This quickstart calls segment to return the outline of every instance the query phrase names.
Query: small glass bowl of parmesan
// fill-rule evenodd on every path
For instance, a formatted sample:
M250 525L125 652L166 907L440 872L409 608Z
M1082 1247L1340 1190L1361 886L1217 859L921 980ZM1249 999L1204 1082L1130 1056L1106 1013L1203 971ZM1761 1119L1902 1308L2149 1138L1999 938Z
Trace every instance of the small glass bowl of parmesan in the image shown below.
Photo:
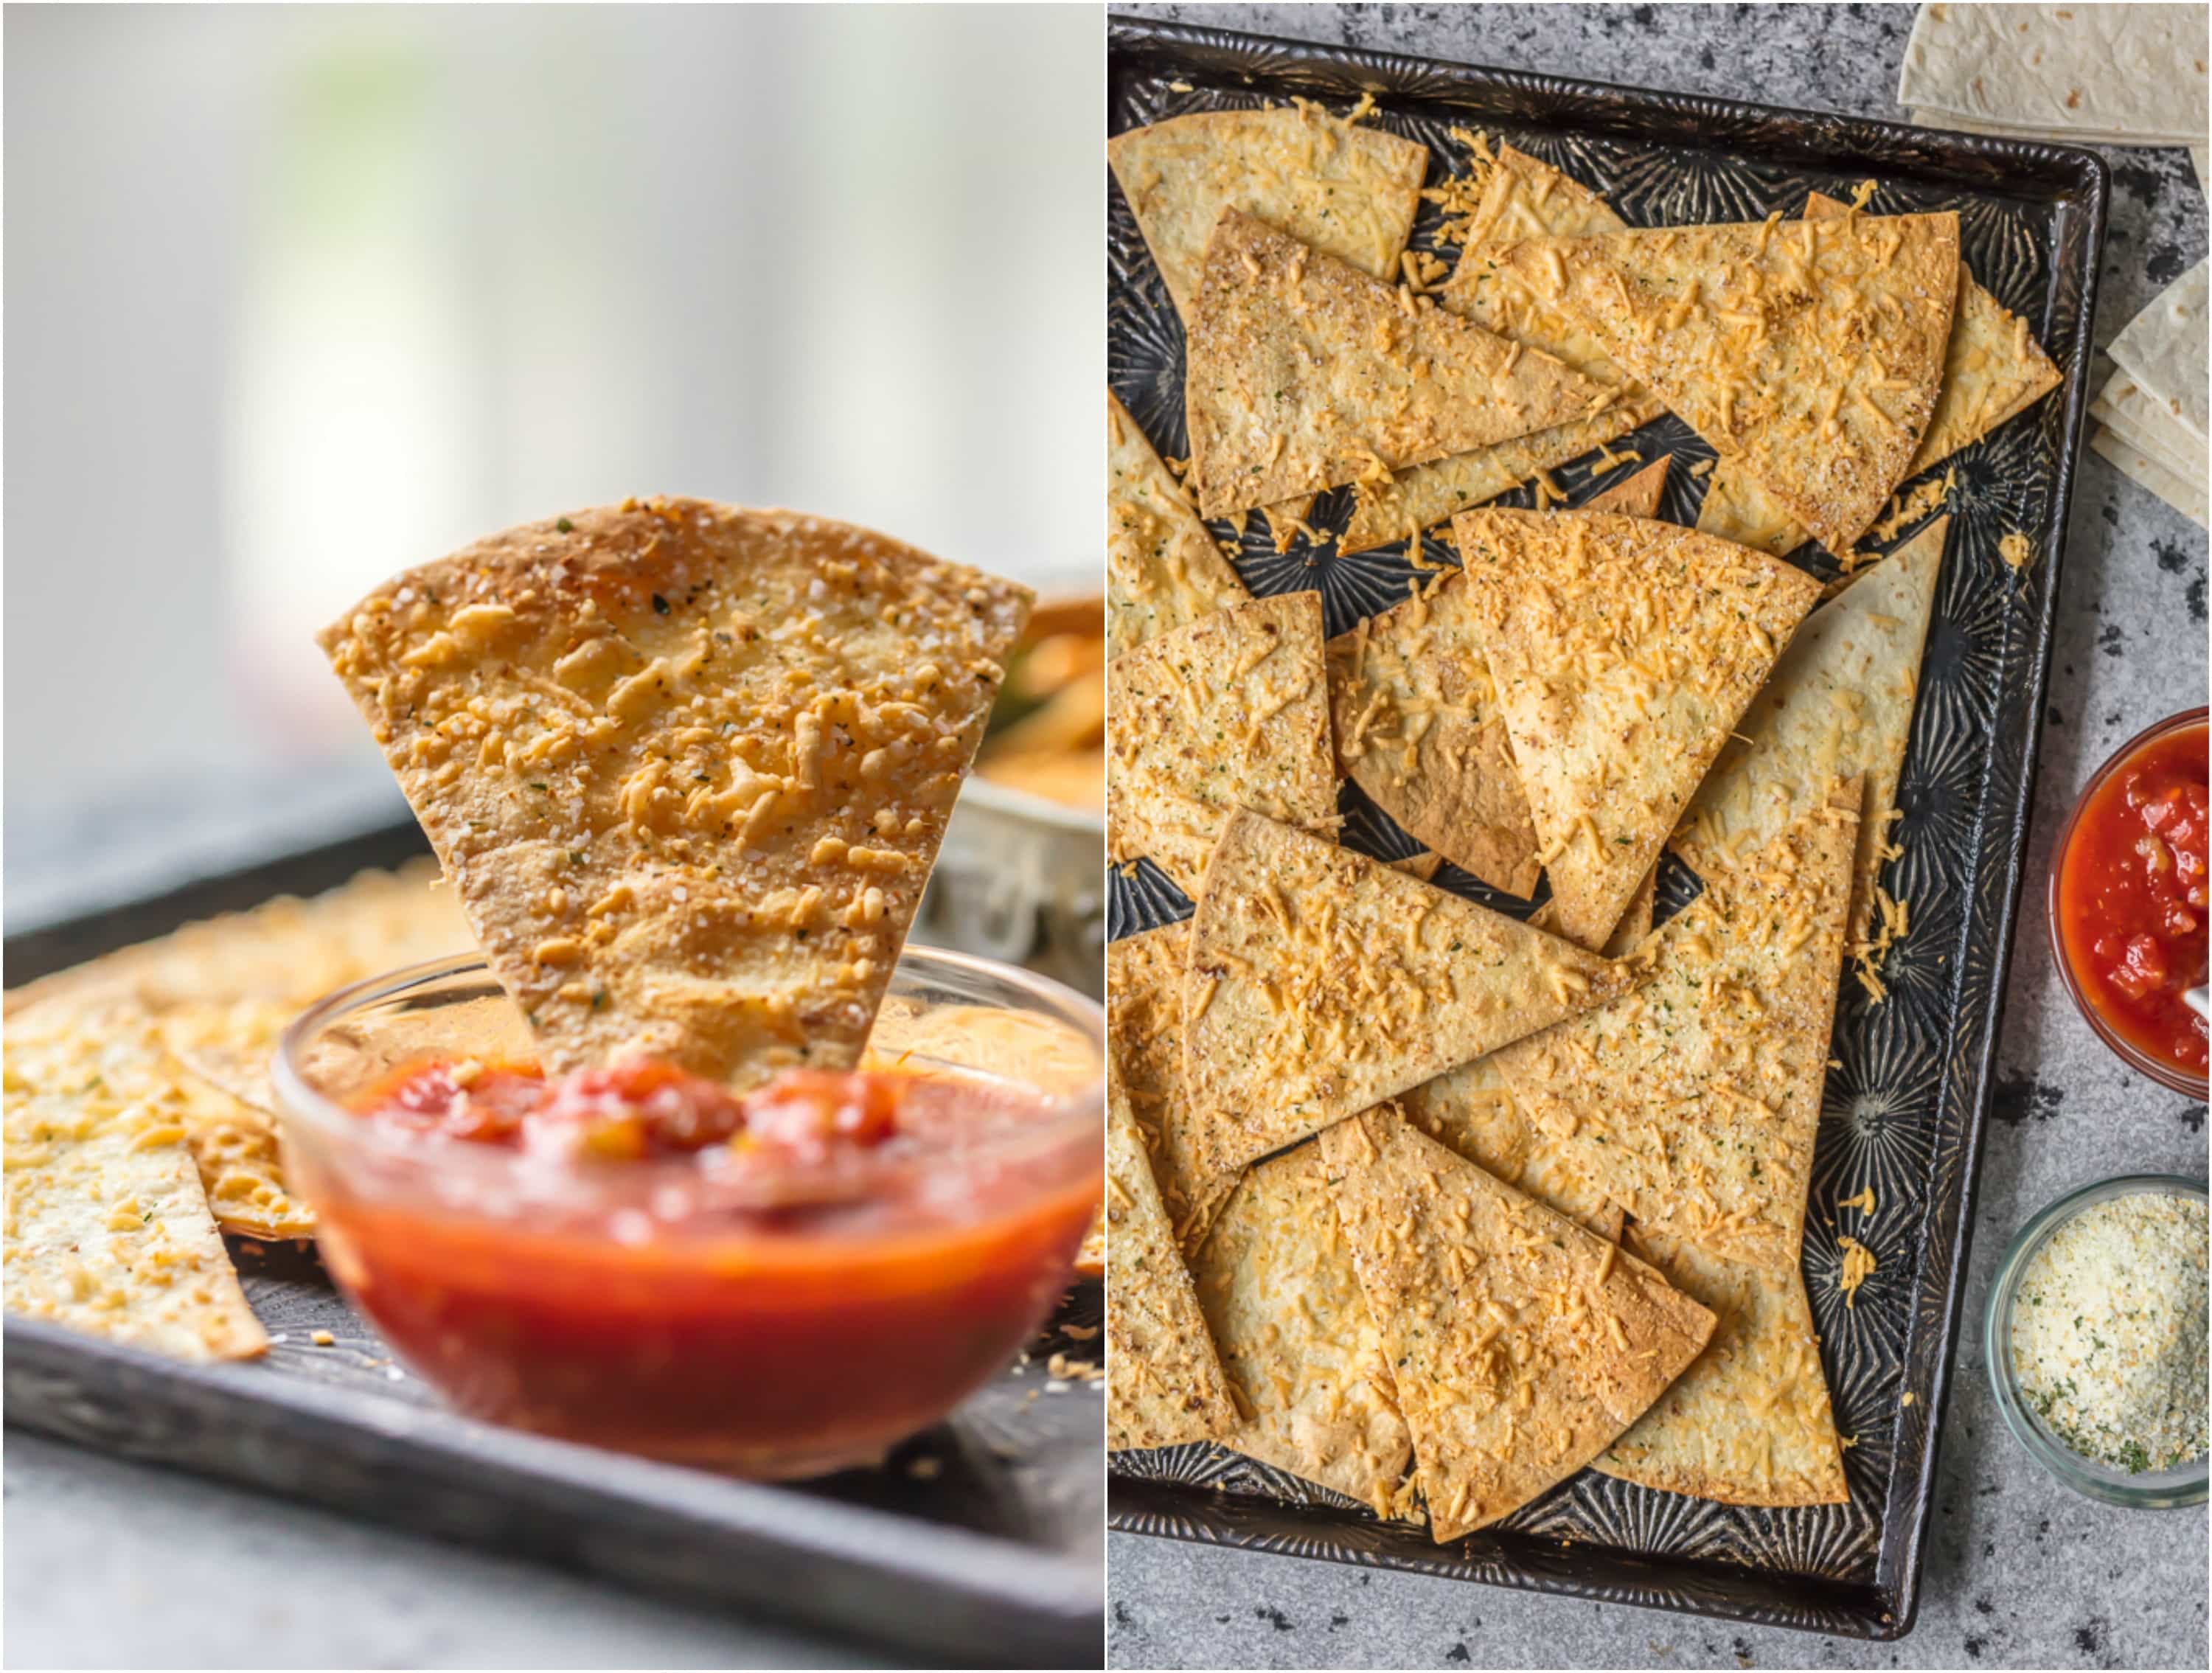
M2207 1500L2206 1314L2207 1188L2203 1179L2136 1173L2108 1178L2071 1190L2034 1215L2014 1238L1993 1281L1984 1316L1984 1349L1993 1393L2007 1427L2039 1463L2070 1488L2103 1502L2148 1510L2198 1505Z

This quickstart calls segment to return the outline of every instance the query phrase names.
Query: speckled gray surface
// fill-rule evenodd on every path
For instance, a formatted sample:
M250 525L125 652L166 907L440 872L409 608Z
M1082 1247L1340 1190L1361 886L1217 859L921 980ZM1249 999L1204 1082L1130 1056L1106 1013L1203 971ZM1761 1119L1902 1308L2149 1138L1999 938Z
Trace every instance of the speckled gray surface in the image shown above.
M1109 1658L1113 1666L2147 1667L2205 1665L2207 1524L2203 1511L2133 1515L2078 1499L2048 1480L2003 1432L1988 1391L1978 1342L1963 1340L1945 1423L1917 1629L1896 1645L1844 1641L1127 1536L1110 1539ZM2194 524L2085 453L2069 527L2030 860L1977 1219L1966 1317L1977 1322L1990 1275L2014 1229L2071 1184L2124 1170L2205 1171L2204 1110L2124 1071L2082 1024L2052 974L2039 891L2054 836L2081 785L2109 751L2145 723L2206 698L2206 535ZM1912 7L1164 5L1118 7L1133 14L1607 81L1896 119L1895 75ZM2114 191L2096 337L2100 344L2206 250L2206 204L2182 152L2111 151Z

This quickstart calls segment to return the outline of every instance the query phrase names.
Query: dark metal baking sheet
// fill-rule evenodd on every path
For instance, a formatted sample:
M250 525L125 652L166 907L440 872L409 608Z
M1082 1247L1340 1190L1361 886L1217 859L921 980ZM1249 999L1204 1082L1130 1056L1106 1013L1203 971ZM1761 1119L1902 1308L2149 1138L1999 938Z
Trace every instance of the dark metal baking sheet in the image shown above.
M274 1341L264 1361L194 1366L19 1318L5 1323L5 1421L120 1455L221 1477L434 1536L537 1558L696 1604L784 1616L956 1664L1097 1667L1103 1651L1103 1399L1096 1385L1048 1378L1049 1355L1096 1356L1064 1328L1097 1329L1103 1309L1100 1285L1079 1284L1026 1356L939 1426L902 1447L887 1466L797 1486L764 1486L521 1433L458 1416L397 1365L372 1329L342 1300L311 1250L228 1239L252 1305ZM4 976L9 987L195 919L338 885L358 870L428 852L411 824L184 888L141 903L8 940Z
M1430 146L1432 182L1462 151L1449 130L1479 127L1593 186L1634 226L1796 215L1809 187L1845 196L1862 179L1879 181L1881 210L1958 210L1965 254L1977 278L2028 322L2067 380L2060 390L1954 459L1953 525L1900 790L1902 856L1886 875L1915 920L1885 967L1891 997L1876 1007L1851 983L1840 1007L1812 1184L1804 1262L1845 1453L1848 1505L1781 1511L1723 1506L1583 1473L1492 1529L1446 1546L1290 1476L1208 1445L1112 1457L1109 1520L1117 1529L1874 1639L1910 1631L1965 1273L1978 1154L2021 870L2063 538L2081 431L2108 177L2094 153L1117 17L1109 22L1109 131L1185 113L1313 97L1340 109L1371 93L1380 125ZM1109 179L1109 378L1162 453L1184 454L1182 330L1124 199ZM1410 568L1401 544L1348 557L1303 539L1279 556L1256 517L1242 542L1238 569L1257 594L1319 587L1332 634L1403 594ZM1847 1309L1838 1291L1833 1202L1870 1178L1883 1207L1867 1240L1881 1264ZM1116 936L1188 915L1190 904L1149 865L1115 879L1109 926ZM1669 415L1618 446L1676 454L1664 516L1691 522L1704 486L1685 467L1711 452ZM1389 858L1414 844L1351 790L1345 841ZM2034 560L2017 574L1997 557L1998 538L2016 528L2035 541ZM1576 502L1601 487L1580 464L1553 473ZM1514 905L1446 866L1437 880L1492 905ZM1436 250L1437 210L1424 206L1412 246ZM1321 501L1316 527L1342 527L1342 491ZM1809 548L1797 557L1824 575L1834 566ZM1455 561L1432 538L1430 559Z

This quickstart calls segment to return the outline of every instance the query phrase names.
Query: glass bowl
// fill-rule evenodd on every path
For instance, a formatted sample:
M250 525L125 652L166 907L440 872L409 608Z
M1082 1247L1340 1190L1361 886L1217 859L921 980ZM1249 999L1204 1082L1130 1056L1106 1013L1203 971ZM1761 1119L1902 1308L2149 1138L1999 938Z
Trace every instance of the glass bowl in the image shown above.
M2064 1445L2027 1405L2016 1379L2010 1348L2018 1287L2034 1256L2057 1228L2094 1203L2119 1196L2149 1192L2206 1196L2205 1181L2167 1175L2137 1174L2114 1177L2081 1187L2063 1195L2030 1220L2008 1248L1992 1283L1984 1321L1984 1348L1992 1391L2007 1427L2035 1460L2062 1483L2094 1500L2134 1508L2167 1508L2202 1504L2207 1500L2207 1457L2201 1456L2172 1469L2131 1474L2085 1457Z
M1102 1188L1103 1019L1098 1007L1047 979L963 954L909 946L900 959L863 1065L921 1074L908 1096L957 1101L975 1118L966 1135L903 1153L847 1149L817 1170L716 1170L708 1153L605 1162L412 1135L353 1113L356 1101L425 1059L530 1063L535 1056L522 1019L477 955L402 969L331 995L287 1031L273 1063L288 1177L319 1214L318 1244L336 1281L408 1366L467 1414L564 1438L772 1480L874 1463L899 1441L938 1421L1015 1357L1064 1291Z
M2112 1052L2134 1069L2170 1089L2203 1098L2208 1092L2208 1078L2192 1075L2177 1065L2153 1057L2112 1027L2086 994L2069 958L2061 915L2061 885L2070 843L2084 810L2112 774L2148 745L2171 734L2207 723L2208 708L2201 706L2164 719L2126 741L2097 769L2075 802L2053 849L2046 894L2046 919L2053 959L2067 992L2087 1025Z

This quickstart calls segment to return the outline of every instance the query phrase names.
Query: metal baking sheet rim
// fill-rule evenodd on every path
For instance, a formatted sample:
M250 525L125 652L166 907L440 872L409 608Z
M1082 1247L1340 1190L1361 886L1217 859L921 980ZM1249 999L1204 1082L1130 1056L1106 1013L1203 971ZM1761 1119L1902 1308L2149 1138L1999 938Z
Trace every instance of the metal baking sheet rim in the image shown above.
M1315 94L1348 97L1366 90L1419 100L1449 91L1484 91L1516 103L1511 118L1524 122L1585 120L1621 135L1654 137L1650 116L1727 133L1752 125L1793 131L1806 157L1866 158L1907 177L1969 180L1975 190L2004 193L2008 163L2040 181L2039 201L2072 201L2081 216L2080 311L2062 368L2060 446L2039 545L2047 579L2032 622L2021 697L2027 716L2017 784L1984 817L2003 818L2005 843L1990 925L1990 993L1966 1048L1973 1092L1964 1119L1955 1200L1930 1199L1922 1224L1927 1249L1948 1251L1931 1330L1914 1330L1904 1372L1919 1415L1899 1427L1889 1479L1911 1470L1909 1514L1882 1518L1875 1583L1857 1586L1715 1561L1690 1561L1590 1547L1571 1553L1533 1536L1516 1536L1510 1548L1479 1534L1454 1546L1361 1549L1329 1538L1334 1529L1390 1533L1375 1522L1346 1523L1342 1512L1240 1498L1230 1506L1213 1491L1109 1472L1109 1527L1121 1531L1404 1571L1837 1635L1893 1641L1911 1632L1972 1239L1972 1222L2027 848L2040 729L2048 685L2059 570L2087 415L2094 311L2110 187L2107 165L2089 149L1930 131L1897 123L1773 107L1117 15L1109 16L1109 98L1123 76L1178 66L1210 77L1241 76L1248 86L1304 70ZM1266 1518L1268 1528L1236 1526L1229 1513Z

